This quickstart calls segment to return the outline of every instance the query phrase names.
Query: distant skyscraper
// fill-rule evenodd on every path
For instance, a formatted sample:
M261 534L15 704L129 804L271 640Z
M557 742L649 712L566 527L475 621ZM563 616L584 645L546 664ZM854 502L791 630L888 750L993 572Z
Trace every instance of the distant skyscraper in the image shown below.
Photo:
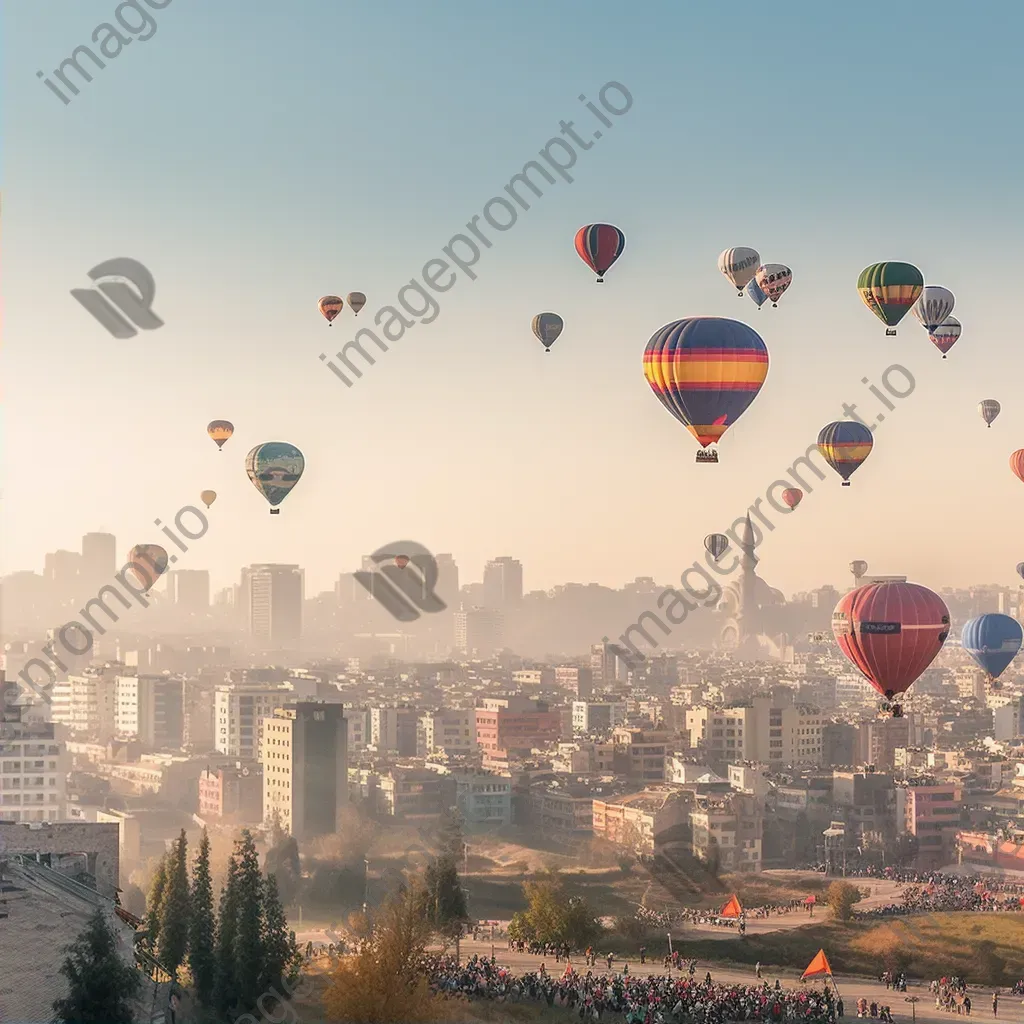
M82 556L77 552L59 550L45 555L44 576L50 584L53 597L62 605L73 600L79 595L80 574L82 567Z
M441 600L445 602L449 609L454 609L458 607L459 586L459 572L458 567L451 553L440 553L435 556L438 570L438 579L436 591Z
M250 630L253 639L272 649L297 646L302 633L303 573L298 565L258 564L243 570L244 603L247 610Z
M168 575L168 594L175 607L188 614L202 615L208 611L210 606L210 579L208 570L172 570Z
M520 561L504 555L485 564L483 579L484 601L487 606L493 608L501 608L520 603L523 595L523 570Z
M499 610L487 608L475 608L468 610L461 610L455 613L455 648L465 655L474 655L479 658L489 658L502 649L504 642L504 614Z
M87 533L82 537L81 576L90 586L93 584L102 585L110 582L117 569L116 560L116 539L114 535L105 533Z

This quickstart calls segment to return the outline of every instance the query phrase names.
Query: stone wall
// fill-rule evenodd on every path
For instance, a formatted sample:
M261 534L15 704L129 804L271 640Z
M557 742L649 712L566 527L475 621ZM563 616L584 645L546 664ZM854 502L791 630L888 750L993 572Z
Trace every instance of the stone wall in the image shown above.
M96 877L97 889L101 894L112 898L119 884L119 828L118 824L74 822L46 822L34 823L0 822L0 857L18 854L33 855L82 853L88 855L89 871Z

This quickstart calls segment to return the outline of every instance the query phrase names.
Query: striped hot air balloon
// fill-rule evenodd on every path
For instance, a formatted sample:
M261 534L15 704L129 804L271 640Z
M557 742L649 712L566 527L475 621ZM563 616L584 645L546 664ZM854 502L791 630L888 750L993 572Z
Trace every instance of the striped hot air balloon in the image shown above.
M942 354L943 359L959 338L962 332L962 326L959 320L953 316L947 316L943 321L933 328L929 328L929 339Z
M952 292L944 287L933 285L927 285L922 291L920 296L911 309L912 314L930 333L952 313L955 303L955 298Z
M844 596L837 605L832 617L832 628L839 647L847 658L887 700L905 692L933 661L949 634L949 612L941 598L926 587L902 581L867 583Z
M760 255L756 250L749 247L733 247L723 251L718 258L718 269L737 289L738 296L742 297L744 288L753 280L760 264Z
M575 237L575 248L580 257L597 275L597 283L602 283L605 274L616 261L624 250L625 238L623 232L614 226L606 224L590 224L580 228Z
M728 548L729 544L729 538L722 534L710 534L705 538L704 543L706 549L716 561L720 558Z
M712 317L694 317L671 322L655 333L647 344L643 359L645 377L659 400L677 420L685 426L704 448L720 440L725 431L738 419L754 400L766 379L769 366L768 350L760 336L749 326L731 319Z
M782 499L789 508L795 509L802 500L803 496L802 490L795 488L788 488L782 492Z
M755 274L755 280L761 290L772 302L773 307L777 307L779 300L792 283L792 270L785 265L771 263L760 266Z
M923 275L916 267L907 263L888 261L870 265L861 272L857 287L863 302L889 329L887 335L895 334L895 327L919 298L924 287Z
M321 298L318 302L318 307L320 312L328 322L331 327L333 320L337 317L344 307L344 301L341 297L333 295L328 295Z
M1024 483L1024 448L1014 452L1010 457L1010 467L1014 474Z
M861 423L850 421L836 421L825 426L819 434L817 446L825 460L843 479L843 486L849 486L849 478L866 459L872 450L873 442L871 431Z
M209 423L207 429L208 435L216 444L219 450L222 450L225 443L232 437L234 430L233 424L225 420L214 420Z

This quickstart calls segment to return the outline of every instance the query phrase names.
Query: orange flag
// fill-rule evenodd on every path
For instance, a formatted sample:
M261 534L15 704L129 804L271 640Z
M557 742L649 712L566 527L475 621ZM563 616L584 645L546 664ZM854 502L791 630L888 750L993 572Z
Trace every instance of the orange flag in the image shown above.
M833 973L826 955L823 949L820 949L801 976L801 980L825 975L831 977Z
M737 918L741 916L742 912L742 908L737 897L734 894L724 905L721 910L719 916L725 918Z

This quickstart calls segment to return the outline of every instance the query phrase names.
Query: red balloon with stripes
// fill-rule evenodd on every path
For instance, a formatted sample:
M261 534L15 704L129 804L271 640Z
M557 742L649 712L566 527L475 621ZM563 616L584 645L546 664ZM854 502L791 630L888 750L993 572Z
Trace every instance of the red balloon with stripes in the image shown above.
M625 236L617 227L606 224L590 224L580 228L575 237L575 248L580 257L597 275L597 283L602 283L604 275L621 255L625 245Z
M898 581L867 583L841 598L833 614L832 628L840 648L849 661L867 678L878 692L888 699L905 692L928 667L939 652L949 633L950 623L948 608L938 595L922 585Z

